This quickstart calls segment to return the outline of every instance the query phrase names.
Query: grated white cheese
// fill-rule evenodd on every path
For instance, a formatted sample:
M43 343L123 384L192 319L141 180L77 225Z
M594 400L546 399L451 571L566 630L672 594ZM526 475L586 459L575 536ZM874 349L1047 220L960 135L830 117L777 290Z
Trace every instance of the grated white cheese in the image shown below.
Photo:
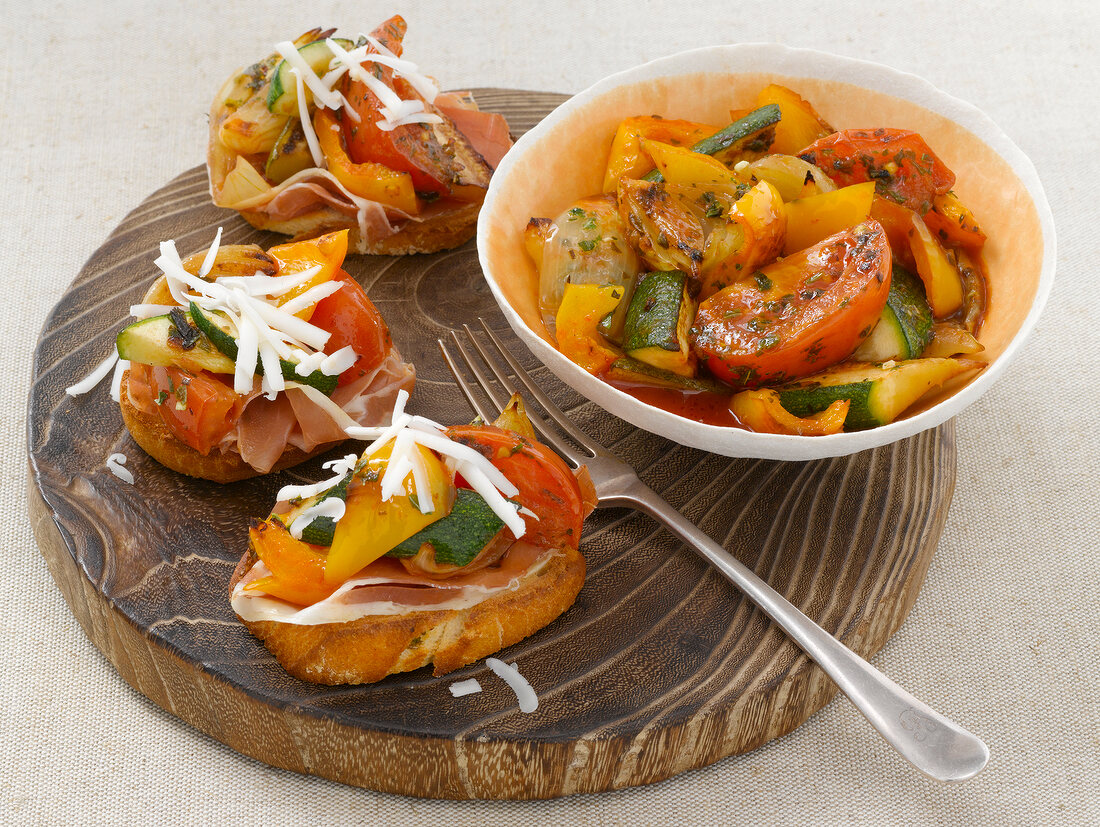
M127 457L121 453L113 453L106 459L106 466L109 471L124 482L134 485L134 476L130 471L123 467L127 461Z
M114 369L111 386L110 395L113 401L120 402L122 376L130 368L130 363L128 360L118 359Z
M334 55L334 60L353 78L364 84L380 100L383 119L375 124L384 131L391 131L398 126L410 123L441 123L443 118L427 111L422 100L404 100L384 82L363 68L362 63L368 61L392 68L396 75L403 77L429 102L434 101L438 91L431 79L419 73L415 63L397 57L382 44L373 38L366 37L370 45L347 51L330 38L325 41ZM343 73L328 72L325 79L337 80ZM351 107L345 107L350 113Z
M425 473L419 480L415 469L419 460L415 446L427 448L452 461L452 467L461 474L518 539L525 534L525 520L520 516L517 504L505 498L518 495L518 488L482 454L470 447L449 439L433 421L418 417L414 428L414 418L403 411L409 394L402 389L398 395L389 426L379 427L353 426L344 430L351 438L375 440L363 451L364 460L393 440L387 471L383 476L381 494L383 501L404 489L404 479L413 471L414 487L423 513L429 513L424 504L431 501Z
M292 349L292 358L299 360L295 370L296 375L305 377L309 375L320 368L321 363L329 356L322 351L311 353L307 353L299 349Z
M353 366L359 357L349 345L344 347L326 356L319 364L319 368L323 374L331 376L337 376Z
M472 694L480 693L483 689L475 677L461 682L452 683L449 687L452 696L456 698Z
M305 88L302 75L296 67L289 70L295 77L300 123L315 166L319 168L327 168L326 161L308 111L308 104L305 97ZM340 100L342 105L343 99L341 95Z
M219 225L215 238L208 251L199 270L199 276L204 277L209 274L215 262L222 235L222 227Z
M280 489L276 497L279 502L289 502L296 499L305 499L315 496L336 486L357 463L357 456L353 453L339 459L326 462L322 467L333 471L336 476L330 479L309 485L288 485Z
M160 315L165 315L172 310L177 308L179 305L140 304L130 305L129 312L130 316L140 320Z
M290 41L284 41L276 44L275 49L290 65L293 70L297 70L298 76L309 89L313 95L315 101L325 108L335 109L339 107L341 102L336 94L328 88L300 54L296 46ZM300 101L304 96L300 93L299 97Z
M314 286L299 295L288 300L279 307L284 312L292 315L308 308L325 298L340 290L344 284L340 280L330 279Z
M75 397L88 392L98 385L114 367L118 359L117 349L104 360L87 376L82 380L66 388L66 394Z
M289 533L296 539L300 540L305 529L318 517L327 517L332 518L334 522L338 522L344 515L346 506L344 500L338 497L330 497L305 509L294 519L289 527Z
M519 672L515 664L509 665L498 659L490 657L486 659L485 663L495 674L506 682L516 695L521 712L529 714L535 711L538 706L538 698L530 684Z

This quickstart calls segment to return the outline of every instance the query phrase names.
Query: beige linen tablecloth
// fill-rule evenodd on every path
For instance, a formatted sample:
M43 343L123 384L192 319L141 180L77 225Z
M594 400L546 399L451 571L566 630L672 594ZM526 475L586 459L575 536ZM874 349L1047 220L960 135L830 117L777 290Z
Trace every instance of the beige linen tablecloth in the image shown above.
M9 347L7 374L13 388L0 404L0 473L12 497L0 509L0 600L5 609L0 631L0 823L320 823L492 825L563 823L622 824L1079 824L1100 822L1100 578L1098 570L1100 431L1100 286L1096 205L1100 18L1091 1L1003 4L915 0L898 9L832 0L762 4L609 2L437 4L234 2L56 4L3 0L0 84L0 257L5 284L0 301L0 334ZM650 787L544 803L440 802L389 796L276 770L235 753L159 709L125 684L80 631L38 554L26 514L25 411L33 346L46 315L83 263L131 208L160 186L203 160L208 102L229 71L315 24L367 29L397 10L409 20L408 54L450 87L486 86L577 92L607 74L693 46L770 40L868 59L913 72L985 110L1032 159L1046 188L1059 233L1058 275L1051 300L1027 346L996 388L958 418L958 478L946 529L911 618L874 661L905 687L988 740L993 759L984 774L964 785L943 786L919 776L892 753L843 699L838 699L794 733L755 752Z

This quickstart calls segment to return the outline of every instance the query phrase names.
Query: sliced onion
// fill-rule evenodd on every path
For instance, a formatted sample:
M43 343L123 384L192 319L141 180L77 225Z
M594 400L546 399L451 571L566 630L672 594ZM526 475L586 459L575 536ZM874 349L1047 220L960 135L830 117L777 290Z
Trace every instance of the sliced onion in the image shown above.
M632 280L640 270L640 261L627 239L625 227L613 193L583 199L572 206L555 219L544 241L540 280L540 304L545 315L554 316L561 302L566 284L611 284L622 285Z

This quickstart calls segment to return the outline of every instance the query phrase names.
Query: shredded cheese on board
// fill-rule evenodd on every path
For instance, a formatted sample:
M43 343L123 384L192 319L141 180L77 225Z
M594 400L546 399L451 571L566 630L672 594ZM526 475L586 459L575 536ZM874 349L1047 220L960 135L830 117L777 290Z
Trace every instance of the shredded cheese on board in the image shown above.
M66 388L66 393L70 396L75 397L91 391L95 387L112 371L119 359L117 349L114 352L93 369L91 373L82 380Z
M124 482L134 485L134 477L131 471L123 467L127 461L127 457L121 453L113 453L106 459L106 466L109 471Z
M449 689L453 697L457 698L472 694L480 693L482 688L476 678L472 678L467 680L450 684Z
M528 714L532 713L538 708L538 697L528 681L522 676L514 664L509 665L496 658L490 657L484 662L492 671L506 682L516 695L521 712Z

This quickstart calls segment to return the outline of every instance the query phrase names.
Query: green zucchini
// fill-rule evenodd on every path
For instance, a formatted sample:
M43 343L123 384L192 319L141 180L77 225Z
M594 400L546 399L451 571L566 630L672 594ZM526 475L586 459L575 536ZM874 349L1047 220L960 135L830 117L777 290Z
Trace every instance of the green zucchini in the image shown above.
M855 361L878 362L919 358L932 339L934 321L931 309L924 295L923 284L914 276L899 265L894 264L890 289L887 301L879 320L870 337L861 344L851 358Z
M273 184L281 183L296 173L314 166L312 154L307 143L300 118L291 117L276 140L265 164L264 175Z
M795 416L806 417L822 411L837 400L850 400L850 407L843 426L845 431L861 430L890 423L931 389L962 373L981 367L981 363L971 360L944 358L925 358L892 363L874 364L851 362L839 364L801 381L777 388L780 404Z
M637 285L638 276L630 276L623 283L624 295L614 310L604 316L597 325L597 331L613 344L620 347L623 341L626 317Z
M698 142L691 147L692 151L713 156L726 163L738 153L747 149L756 149L755 142L760 144L759 150L766 150L774 138L774 127L781 119L781 110L777 104L768 104L751 112L712 135ZM657 169L644 176L643 180L657 182L663 181L663 177Z
M318 495L298 504L289 512L276 517L289 527L297 516L306 509L334 497L338 498L346 502L348 488L354 476L354 471L349 471L337 485ZM313 519L303 531L301 537L303 541L311 544L323 546L331 546L337 521L330 517L321 516Z
M628 356L617 358L611 365L607 374L610 378L622 381L688 391L703 391L727 395L731 394L731 389L720 382L703 378L681 375L651 365Z
M627 354L637 360L683 376L694 376L695 362L688 339L688 332L694 319L697 304L690 294L688 276L680 270L648 272L641 278L636 287L624 323L622 345Z
M182 339L180 327L170 315L155 316L130 324L117 334L116 345L121 359L142 364L167 367L172 366L193 372L204 370L214 373L231 374L235 371L235 362L221 351L194 323L190 314L180 312L176 319L183 319L183 326L194 332L182 331L185 335ZM187 347L184 339L192 343Z
M267 109L273 113L290 116L299 114L297 94L297 85L288 62L284 58L278 64L272 76L267 101ZM334 55L324 40L317 40L299 47L298 53L316 74L322 76L327 72ZM354 44L350 40L334 37L334 41L347 50L354 48Z
M238 353L238 344L229 331L229 322L221 313L205 312L195 303L191 301L189 315L198 329L209 339L218 350L235 363ZM311 386L330 396L338 384L338 376L329 376L317 370L306 376L301 376L296 373L297 363L288 360L280 359L281 372L285 380L292 381ZM263 365L258 361L256 367L256 375L263 375Z
M433 549L435 563L443 565L464 566L471 562L504 526L503 522L492 510L482 497L474 491L460 488L456 492L456 498L450 514L424 528L389 551L388 556L403 558L414 557L426 545Z

